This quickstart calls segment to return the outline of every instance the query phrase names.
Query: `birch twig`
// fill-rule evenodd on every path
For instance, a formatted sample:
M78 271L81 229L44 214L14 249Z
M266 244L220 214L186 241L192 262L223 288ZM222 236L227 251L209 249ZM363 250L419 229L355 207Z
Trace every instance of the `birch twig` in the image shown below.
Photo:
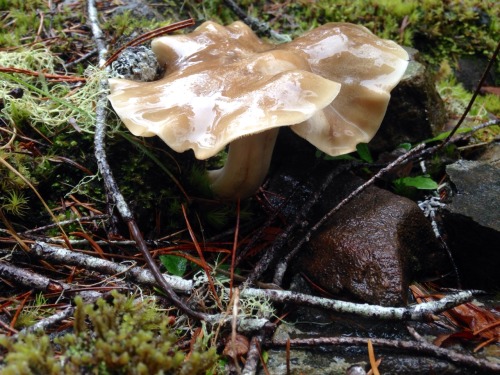
M135 282L151 286L156 286L158 285L151 271L137 266L130 267L129 265L118 264L114 262L84 254L72 251L56 246L52 246L46 243L38 242L32 246L33 255L50 262L56 262L60 264L65 264L74 265L106 274L110 275L121 274L127 278ZM177 291L186 293L190 293L193 287L193 282L176 276L165 275L163 276L168 284Z

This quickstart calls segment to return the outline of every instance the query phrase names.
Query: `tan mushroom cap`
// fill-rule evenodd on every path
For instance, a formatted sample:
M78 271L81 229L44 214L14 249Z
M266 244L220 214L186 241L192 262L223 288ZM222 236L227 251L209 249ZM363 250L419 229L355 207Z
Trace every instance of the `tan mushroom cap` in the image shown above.
M109 98L115 110L132 133L138 136L160 136L174 151L181 152L191 148L200 160L214 155L235 139L277 127L290 125L295 132L326 153L336 155L353 151L358 143L367 142L372 138L380 125L390 97L389 91L398 83L406 68L409 55L396 43L378 38L364 27L343 23L330 23L313 30L289 43L275 46L261 41L243 22L236 22L226 27L210 22L206 22L190 34L161 37L153 41L152 47L160 63L166 66L165 77L158 81L144 83L118 79L110 79L111 93Z
M274 128L303 122L333 101L340 89L340 85L311 72L309 65L305 59L290 51L276 50L250 54L246 52L237 58L222 57L217 48L208 48L204 50L191 46L192 55L183 55L181 51L172 49L166 62L170 74L155 82L140 82L118 79L110 79L111 94L109 98L115 110L131 132L138 136L150 136L157 135L174 150L179 152L192 148L197 159L205 159L214 155L235 139ZM172 69L176 61L178 69ZM175 37L175 47L179 38Z
M308 60L313 72L341 84L340 93L332 103L310 121L291 127L298 134L324 152L332 156L354 151L358 143L370 141L377 131L384 117L390 97L390 91L397 85L404 73L408 64L409 57L407 52L393 41L380 39L363 26L346 23L330 23L314 29L280 48L294 52Z

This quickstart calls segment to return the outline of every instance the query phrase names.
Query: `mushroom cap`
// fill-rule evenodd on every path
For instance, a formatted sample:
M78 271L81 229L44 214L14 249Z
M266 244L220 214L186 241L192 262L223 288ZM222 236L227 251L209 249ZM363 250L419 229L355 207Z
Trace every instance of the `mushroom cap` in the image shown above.
M205 159L213 156L235 139L277 127L300 123L311 117L319 110L331 103L341 89L339 84L297 67L292 61L298 61L301 65L308 64L295 55L285 51L270 51L223 66L216 60L204 64L190 66L178 72L174 72L155 82L139 82L117 79L110 79L111 94L109 98L114 108L130 131L137 136L150 136L157 135L175 151L182 152L191 148L198 159Z
M197 159L205 159L214 155L235 139L281 126L290 126L298 134L326 153L336 155L353 151L357 143L370 141L380 125L390 97L389 92L397 83L406 69L408 56L404 50L393 42L380 39L363 27L340 23L327 24L301 36L292 42L275 46L261 41L243 22L236 22L226 27L207 21L190 34L161 37L153 41L152 48L161 64L165 64L166 72L164 78L154 82L138 82L110 78L110 101L118 115L133 134L139 136L159 136L178 153L192 148Z
M351 152L355 150L358 143L366 143L371 140L379 128L385 114L390 98L390 91L397 85L407 68L409 57L407 52L395 42L378 38L365 27L348 23L328 23L309 32L282 47L286 50L293 51L306 59L309 63L313 72L326 78L341 83L341 90L335 100L320 113L304 123L293 126L292 130L324 152L332 156Z

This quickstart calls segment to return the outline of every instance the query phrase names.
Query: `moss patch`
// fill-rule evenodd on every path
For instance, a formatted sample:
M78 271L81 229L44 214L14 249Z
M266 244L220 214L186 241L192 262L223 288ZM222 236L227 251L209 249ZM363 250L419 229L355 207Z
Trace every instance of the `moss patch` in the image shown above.
M206 349L199 344L187 355L176 346L177 339L169 326L170 318L158 309L152 301L147 299L139 302L113 291L110 300L99 299L95 304L84 304L81 298L75 298L76 308L74 318L74 332L60 336L52 342L47 335L37 334L25 334L14 340L5 336L0 336L0 344L6 351L4 366L0 370L4 375L17 374L178 374L203 374L215 365L217 357L214 349Z

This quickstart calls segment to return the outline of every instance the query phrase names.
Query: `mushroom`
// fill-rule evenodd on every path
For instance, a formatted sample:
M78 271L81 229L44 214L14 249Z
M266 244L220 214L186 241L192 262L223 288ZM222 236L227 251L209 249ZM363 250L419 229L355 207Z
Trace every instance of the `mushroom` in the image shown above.
M110 79L110 102L119 116L131 132L137 136L158 136L174 150L180 152L192 149L197 159L208 159L230 144L227 161L222 169L209 171L212 189L217 196L228 199L245 198L255 193L267 174L278 129L282 126L290 126L298 134L326 153L336 155L353 151L359 142L368 142L379 127L390 97L389 92L397 83L406 69L408 54L394 42L379 39L363 27L347 24L327 24L310 32L290 43L276 46L262 41L243 23L237 22L225 27L212 22L206 22L190 34L161 37L153 41L152 48L166 71L162 79L152 82L138 82L120 79Z

